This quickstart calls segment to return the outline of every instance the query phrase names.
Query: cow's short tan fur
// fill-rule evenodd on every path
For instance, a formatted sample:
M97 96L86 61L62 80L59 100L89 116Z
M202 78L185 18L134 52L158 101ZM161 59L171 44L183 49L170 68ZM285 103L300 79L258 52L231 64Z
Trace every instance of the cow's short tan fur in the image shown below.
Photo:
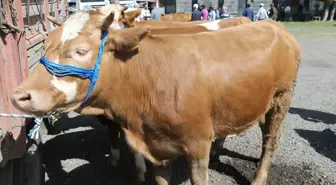
M155 165L157 184L170 184L169 161L181 155L187 156L191 168L190 173L192 185L207 184L210 147L213 139L244 131L261 120L265 120L261 126L263 133L263 149L261 161L252 184L266 184L268 171L280 134L280 127L290 105L300 60L300 48L294 37L283 29L266 21L261 21L209 32L179 35L149 35L149 30L145 28L130 28L120 31L110 29L101 66L100 75L94 90L84 109L79 106L87 92L89 81L72 77L66 77L59 79L63 83L77 83L76 97L69 102L65 91L61 91L50 84L53 78L40 63L25 81L17 89L13 95L12 102L20 110L29 113L41 114L53 110L70 111L75 110L82 114L104 112L105 116L112 119L116 116L122 119L122 127L129 145L134 151L142 154ZM59 41L63 26L59 27L48 36L45 43L45 56L62 64L75 65L87 68L94 65L100 41L101 30L114 21L113 16L105 17L96 12L90 12L90 18L76 38L63 43ZM259 34L255 35L246 35L246 30Z

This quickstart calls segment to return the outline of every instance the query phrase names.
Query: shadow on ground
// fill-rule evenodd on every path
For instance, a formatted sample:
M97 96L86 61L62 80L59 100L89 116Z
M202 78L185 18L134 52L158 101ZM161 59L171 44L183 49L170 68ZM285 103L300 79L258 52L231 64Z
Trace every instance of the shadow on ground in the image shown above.
M78 116L74 118L61 120L57 126L62 127L61 130L67 130L71 128L87 126L91 126L93 129L78 131L55 136L44 143L43 148L43 161L49 178L46 182L46 185L64 185L68 184L81 185L127 185L131 184L129 176L131 172L124 174L119 167L112 167L107 162L106 154L108 154L109 144L105 127L99 124L93 117L83 116ZM214 170L223 175L223 179L209 179L213 184L219 182L221 184L226 183L228 179L234 184L249 184L256 170L256 166L258 159L225 149L221 151L222 156L221 160ZM321 184L321 180L325 184L329 183L324 179L314 176L311 168L304 166L291 166L273 165L270 171L268 181L268 185L299 184ZM172 180L172 184L179 184L189 179L188 172L187 163L185 158L179 158L174 164ZM297 130L300 136L306 138L312 142L322 141L328 143L333 140L335 141L335 135L331 135L331 131L326 131L322 132L312 140L309 136L312 135L309 131L303 131ZM331 153L336 153L335 149L335 145L330 144L330 146L324 144L324 152L330 152L326 156L335 160ZM153 178L147 176L148 180L144 185L153 185ZM67 163L64 167L62 161ZM151 173L151 167L147 168ZM315 150L321 150L321 148Z
M303 166L296 166L276 165L272 165L268 176L267 185L281 185L290 184L294 185L311 184L332 184L328 179L322 178L324 177L313 175L319 172L314 171L312 166L305 165ZM223 161L223 167L226 167L227 170L235 173L239 173L242 177L239 181L235 179L236 183L240 185L249 185L251 180L252 180L257 167L256 163L251 162L238 159L225 158L227 159ZM228 175L227 173L224 174Z
M289 110L289 113L299 115L301 118L311 122L322 122L326 124L336 124L336 115L334 114L324 112L316 110L312 110L300 108L291 107Z
M104 126L99 124L95 118L91 116L77 116L73 118L68 118L66 115L56 122L55 130L58 131L55 134L80 127L92 127L87 130L72 131L69 133L64 133L55 136L44 143L42 148L43 154L43 162L49 179L46 181L46 185L78 184L83 185L93 185L97 184L108 185L127 185L131 184L131 180L130 175L133 171L125 171L119 167L113 167L108 164L107 157L109 149L109 143L106 130ZM174 184L178 184L184 181L188 178L187 171L183 167L186 166L186 161L182 159L178 159L175 168L176 170L172 177ZM147 176L148 182L145 182L146 185L152 184L154 179ZM152 171L151 166L147 164L149 173ZM62 161L67 163L64 167ZM182 167L177 167L181 165Z
M97 120L94 116L86 115L78 115L74 117L70 118L67 114L63 114L58 120L53 123L49 124L46 123L44 126L45 126L48 132L48 133L45 134L52 135L56 135L61 133L62 132L68 131L71 129L82 127L100 128L102 126L99 124L98 119ZM44 121L47 122L47 120Z
M314 148L316 152L317 152L330 159L336 162L336 133L329 129L326 129L322 131L315 131L307 130L295 129L296 132L303 138L307 140L310 144L310 146Z
M106 130L103 127L99 128L98 125L91 122L83 116L79 116L67 120L66 123L71 127L76 123L83 123L82 119L86 120L86 122L96 129L93 129L58 135L44 143L42 148L43 154L43 160L49 179L46 183L48 185L75 184L105 184L110 181L117 182L119 179L118 170L112 168L108 168L105 155L108 153L109 148ZM65 161L70 159L75 159L71 166L63 167L61 161ZM80 171L80 175L73 176L70 174L76 174ZM77 168L78 164L83 166ZM71 171L71 173L67 173L66 171ZM84 166L83 161L85 162Z

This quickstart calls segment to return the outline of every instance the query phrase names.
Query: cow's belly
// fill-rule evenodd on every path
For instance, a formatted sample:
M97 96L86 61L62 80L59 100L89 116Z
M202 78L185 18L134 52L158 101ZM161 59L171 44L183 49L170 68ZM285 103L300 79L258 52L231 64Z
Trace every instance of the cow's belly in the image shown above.
M157 135L158 132L156 133L153 132L143 133L143 137L136 134L136 133L126 129L124 129L125 134L128 145L136 152L143 154L148 160L155 164L160 164L166 160L169 160L179 156L183 154L183 148L180 142L177 142L170 139L164 135Z
M254 124L264 119L264 115L269 109L271 105L273 98L274 92L274 88L269 87L268 89L258 90L253 91L253 89L247 92L251 95L245 94L242 92L234 92L236 96L232 96L224 103L218 104L213 119L214 130L216 137L223 137L232 134L236 134L245 130Z

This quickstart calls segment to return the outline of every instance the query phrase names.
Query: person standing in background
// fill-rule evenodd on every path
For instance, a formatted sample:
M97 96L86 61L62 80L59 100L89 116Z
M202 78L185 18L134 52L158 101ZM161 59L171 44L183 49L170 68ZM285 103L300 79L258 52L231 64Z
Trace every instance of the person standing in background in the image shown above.
M208 11L205 6L206 5L201 5L201 8L202 20L208 20Z
M222 13L221 11L220 17L221 19L225 19L232 18L232 17L229 11L228 12L228 8L225 6L222 7Z
M208 18L210 19L208 20L216 20L216 13L213 6L212 6L208 9L210 10Z
M143 9L141 10L141 14L140 15L142 20L149 20L147 19L151 18L151 14L148 8L148 5L145 5Z
M202 15L200 11L198 9L198 4L194 4L193 6L194 10L192 13L191 21L197 21L201 20Z
M220 16L222 12L222 7L220 6L218 6L215 12L216 12L216 20L220 19Z
M261 2L260 7L256 16L256 21L267 19L269 18L266 10L264 7L264 4L262 3Z
M285 17L285 21L288 22L290 21L291 15L291 8L289 4L284 8Z
M252 6L251 8L251 4L247 4L247 8L244 10L243 15L243 16L248 17L252 22L254 19L254 12Z
M277 19L278 12L276 8L275 8L273 4L270 4L270 8L268 14L268 15L271 19L276 21Z
M155 7L157 6L153 3L151 6L152 8L151 14L151 18L154 20L160 20L161 16L161 14L164 12L160 9Z

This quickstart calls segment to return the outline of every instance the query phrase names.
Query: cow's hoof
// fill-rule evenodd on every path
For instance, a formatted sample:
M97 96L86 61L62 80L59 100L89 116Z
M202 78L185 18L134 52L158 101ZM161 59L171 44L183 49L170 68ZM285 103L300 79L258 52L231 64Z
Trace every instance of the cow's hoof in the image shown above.
M266 185L266 179L264 180L265 179L259 180L255 179L257 180L253 180L251 184L252 185Z
M114 159L112 156L109 156L107 159L107 164L111 166L116 167L119 165L119 160Z
M110 150L108 158L107 157L108 164L114 167L118 166L119 164L120 155L120 151L119 149L115 149L112 147L110 147Z

